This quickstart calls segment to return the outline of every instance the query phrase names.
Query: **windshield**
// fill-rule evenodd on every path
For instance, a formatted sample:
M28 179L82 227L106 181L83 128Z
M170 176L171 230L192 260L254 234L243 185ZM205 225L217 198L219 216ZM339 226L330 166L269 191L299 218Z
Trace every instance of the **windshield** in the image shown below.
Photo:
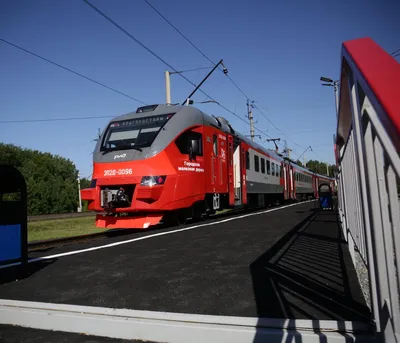
M128 120L111 123L106 133L101 150L104 151L114 150L131 149L142 147L148 147L150 146L161 129L172 116L174 114L166 114L164 115L147 117L138 119Z

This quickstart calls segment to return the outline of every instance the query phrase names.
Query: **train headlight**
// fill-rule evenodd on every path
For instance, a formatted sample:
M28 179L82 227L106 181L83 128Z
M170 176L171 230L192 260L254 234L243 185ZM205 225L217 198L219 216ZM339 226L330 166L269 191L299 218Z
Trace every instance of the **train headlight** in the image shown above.
M151 186L164 184L166 179L166 178L165 174L164 176L146 176L142 177L141 184L141 186Z

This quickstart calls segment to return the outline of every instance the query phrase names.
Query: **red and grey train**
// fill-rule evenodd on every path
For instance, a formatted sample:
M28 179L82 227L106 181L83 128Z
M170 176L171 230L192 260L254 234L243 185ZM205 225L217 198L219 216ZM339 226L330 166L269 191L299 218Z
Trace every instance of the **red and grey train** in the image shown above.
M222 209L251 206L266 206L270 203L301 200L312 197L317 197L318 187L321 183L328 183L333 191L334 179L317 174L282 157L274 151L265 148L235 131L226 119L205 114L198 109L188 106L151 105L140 107L134 112L114 118L103 132L98 141L93 154L93 174L90 188L81 190L82 199L88 201L88 209L98 212L96 218L96 227L115 228L147 228L171 217L196 219Z

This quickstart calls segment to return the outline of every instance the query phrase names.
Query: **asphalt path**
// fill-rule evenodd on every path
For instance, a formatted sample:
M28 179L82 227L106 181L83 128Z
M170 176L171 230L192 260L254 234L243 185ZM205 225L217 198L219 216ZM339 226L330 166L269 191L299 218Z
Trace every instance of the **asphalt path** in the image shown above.
M226 218L203 224L165 230L142 232L138 240L115 237L116 246L101 245L99 241L83 243L73 247L62 247L50 252L41 252L40 257L57 256L30 264L23 274L16 269L3 270L0 279L0 298L46 302L156 311L254 317L348 320L369 321L370 314L364 300L350 256L333 212L316 212L315 203L305 203L264 213L260 212Z

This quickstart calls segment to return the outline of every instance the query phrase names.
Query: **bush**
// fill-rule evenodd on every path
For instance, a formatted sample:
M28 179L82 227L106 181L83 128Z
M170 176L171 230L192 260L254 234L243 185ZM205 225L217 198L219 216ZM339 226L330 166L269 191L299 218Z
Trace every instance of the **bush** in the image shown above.
M0 143L0 164L5 164L10 165L18 169L24 176L27 184L28 198L28 214L32 215L73 212L77 211L78 201L78 189L77 182L78 172L72 161L59 156L41 152L36 150L25 149L9 144L4 144Z

